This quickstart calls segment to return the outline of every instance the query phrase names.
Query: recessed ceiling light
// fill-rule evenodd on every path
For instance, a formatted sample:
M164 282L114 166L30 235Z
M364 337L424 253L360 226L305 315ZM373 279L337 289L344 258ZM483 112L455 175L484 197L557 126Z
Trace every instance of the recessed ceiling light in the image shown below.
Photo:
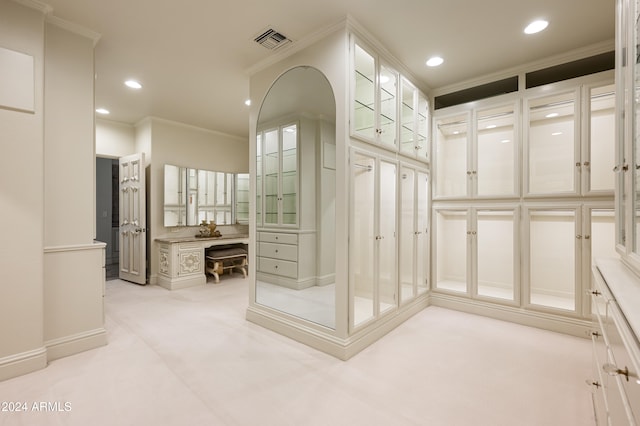
M244 100L246 101L244 102L246 106L250 106L251 105L251 101L250 99L246 99L248 100Z
M438 56L433 56L435 57L432 57L426 61L426 65L430 67L435 67L440 65L444 62L443 58L442 58Z
M524 29L524 33L527 34L532 34L537 33L545 29L548 25L548 21L544 20L537 20L532 22Z
M100 114L104 115L108 115L110 112L110 111L104 108L97 108L95 111Z
M508 143L511 141L508 139L503 139L505 140L501 140L501 143L506 144L504 143Z
M550 135L555 136L562 135L562 132L554 132Z
M139 81L131 80L126 80L124 84L128 87L134 89L141 89L142 87L141 83L137 82Z
M545 116L547 118L553 118L559 116L559 113L557 113L553 112L555 113L550 113Z

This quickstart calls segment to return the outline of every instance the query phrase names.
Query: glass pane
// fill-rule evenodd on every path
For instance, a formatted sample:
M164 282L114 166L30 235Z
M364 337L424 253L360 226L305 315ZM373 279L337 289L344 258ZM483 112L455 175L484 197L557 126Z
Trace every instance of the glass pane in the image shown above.
M371 139L375 139L375 111L374 107L375 101L375 63L374 58L363 49L356 44L354 61L355 71L354 105L353 128L355 132L367 138Z
M514 171L516 147L516 141L514 129L514 108L512 104L503 107L479 111L477 117L477 192L479 196L496 195L511 195L515 193L515 175Z
M400 150L406 153L414 153L417 144L414 140L416 127L415 100L415 94L417 93L414 87L403 78L401 81L401 107Z
M256 225L261 227L262 223L262 190L263 192L262 183L263 170L262 167L263 164L262 159L262 134L258 134L256 142L257 143L256 174Z
M401 184L401 207L400 240L400 251L399 268L401 301L403 302L411 299L415 296L414 283L415 264L414 247L416 238L415 229L415 207L414 203L415 199L415 174L413 169L406 168L402 168L400 186Z
M615 149L611 149L615 146L615 99L614 84L602 87L591 89L590 110L590 129L589 164L588 168L590 181L589 188L592 191L602 191L604 190L613 191L615 180L613 169L615 165Z
M264 153L263 157L264 161L263 168L264 166L264 205L265 209L264 214L264 224L278 224L278 191L279 165L278 130L271 130L264 133Z
M381 160L380 165L379 219L379 227L378 272L379 306L380 313L396 307L397 272L396 265L396 208L397 204L396 193L396 165Z
M393 71L381 66L380 73L380 114L381 142L386 145L393 146L396 144L397 123L397 106L396 102L397 94L397 74Z
M374 220L375 202L375 162L373 158L357 154L353 157L353 220L352 227L353 237L350 261L350 273L352 281L354 310L352 317L355 327L373 317L374 313L374 273L375 269L374 256L375 226Z
M297 223L297 152L297 125L294 124L283 128L282 137L282 223L294 225Z
M437 261L437 267L436 288L466 293L467 289L467 211L449 211L443 210L436 213L437 233L436 253Z
M528 145L529 167L529 192L533 194L544 194L575 191L575 183L574 179L576 166L575 151L575 93L570 93L537 99L530 101L529 106L529 132Z
M428 158L428 150L429 118L428 102L427 98L420 93L418 96L418 110L417 119L418 123L417 136L417 143L418 155L424 158Z
M236 195L236 201L235 218L236 222L241 223L248 223L249 217L249 174L236 174L236 183L235 187Z
M416 257L416 277L417 291L418 295L425 293L428 288L429 266L429 253L428 249L430 240L428 232L429 204L429 192L430 184L427 173L421 172L417 172L417 179L416 207L417 219Z
M575 260L576 230L575 226L576 214L574 210L555 210L543 211L532 211L529 218L530 223L530 302L533 304L568 310L575 311Z
M633 4L635 27L633 33L633 57L635 60L633 62L633 92L631 96L633 97L633 138L632 142L633 156L633 165L631 169L633 172L632 190L634 218L633 223L633 253L640 253L640 64L640 25L639 21L640 17L640 6L637 0Z
M617 257L617 253L615 249L615 214L613 209L591 209L591 232L590 236L591 242L591 265L594 260L598 258Z
M441 196L463 196L467 194L467 153L468 119L466 114L457 116L440 119L436 121L436 163L437 167L436 184L436 195Z
M514 300L515 296L514 269L514 211L477 211L477 289L478 295L509 300Z

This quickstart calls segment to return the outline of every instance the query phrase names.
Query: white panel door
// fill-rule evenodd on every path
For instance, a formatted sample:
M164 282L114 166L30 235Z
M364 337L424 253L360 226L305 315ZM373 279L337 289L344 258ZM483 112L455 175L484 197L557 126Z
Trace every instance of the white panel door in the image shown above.
M120 226L119 235L120 257L120 265L119 278L125 280L140 284L146 284L146 242L145 175L144 152L120 158L119 163L119 206Z

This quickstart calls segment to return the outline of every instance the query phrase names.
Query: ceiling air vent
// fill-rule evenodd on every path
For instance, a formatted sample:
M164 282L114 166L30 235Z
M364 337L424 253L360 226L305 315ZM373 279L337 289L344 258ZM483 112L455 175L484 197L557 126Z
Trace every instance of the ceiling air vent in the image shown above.
M273 29L269 28L256 37L254 40L266 48L273 50L278 48L291 42L292 40L289 39L284 35L278 32Z

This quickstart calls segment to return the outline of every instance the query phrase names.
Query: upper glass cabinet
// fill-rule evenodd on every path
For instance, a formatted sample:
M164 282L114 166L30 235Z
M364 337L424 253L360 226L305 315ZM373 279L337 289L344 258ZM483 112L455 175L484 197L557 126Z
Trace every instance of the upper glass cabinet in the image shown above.
M353 72L354 86L353 91L352 134L368 141L378 143L390 148L396 148L398 125L398 73L390 67L381 63L378 57L356 42L354 44Z
M467 164L468 142L470 138L469 125L470 121L468 112L435 119L435 166L436 170L435 185L435 197L463 197L467 195L468 169Z
M518 113L516 103L511 102L502 105L481 107L477 109L435 119L435 140L436 198L501 198L518 196L519 183L516 165L519 153L517 119Z
M576 181L579 166L577 137L579 130L576 123L577 109L576 92L572 91L528 100L528 132L526 141L527 169L527 191L528 195L541 194L567 194L576 192Z
M288 225L295 226L298 222L298 172L298 137L297 127L295 123L264 131L259 134L257 139L260 145L257 150L257 166L261 168L257 172L257 218L261 219L264 226L281 225Z
M401 77L400 108L400 151L409 156L428 160L428 116L428 102L425 96L420 93L407 79Z

